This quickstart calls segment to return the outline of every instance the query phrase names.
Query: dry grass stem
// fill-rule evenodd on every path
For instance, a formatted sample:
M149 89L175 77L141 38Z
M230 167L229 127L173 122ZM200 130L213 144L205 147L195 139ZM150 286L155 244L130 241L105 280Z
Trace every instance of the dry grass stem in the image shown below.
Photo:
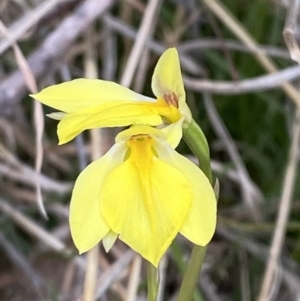
M0 210L12 219L16 223L25 231L32 236L40 240L52 249L59 252L64 252L69 253L67 252L71 251L66 249L66 245L48 232L40 227L40 226L30 219L21 213L12 208L8 203L2 199L0 199Z
M34 77L40 79L53 73L58 67L67 50L78 37L88 28L91 23L108 9L114 2L113 0L103 0L100 2L97 0L85 0L73 14L63 20L59 27L49 35L37 50L32 53L27 59L29 66L33 73ZM0 98L0 105L2 109L0 113L3 116L12 114L14 106L18 104L23 96L27 93L26 85L22 75L18 72L15 72L0 84L0 89L1 93Z
M202 0L210 9L213 13L217 15L224 24L246 45L251 49L256 49L253 53L257 60L268 72L272 73L277 71L277 68L274 62L264 53L257 47L257 43L254 39L246 30L234 17L222 3L217 0ZM282 83L282 88L289 97L293 100L296 105L300 106L300 95L298 91L291 85L287 83Z
M117 18L114 17L108 14L106 14L103 18L104 22L113 30L124 35L129 38L133 40L135 40L137 36L137 32L131 27ZM203 74L203 70L196 64L194 60L190 57L184 54L181 57L181 63L185 69L186 69L191 73L195 75L198 75ZM145 41L145 46L149 47L155 53L160 55L167 48L161 44L150 39Z
M22 273L24 278L29 279L28 284L32 286L38 297L42 299L43 297L46 284L42 276L37 273L32 267L30 263L27 259L16 247L12 245L8 239L1 233L0 234L0 248L3 250L13 263L16 268Z
M120 81L121 85L128 87L131 83L138 63L143 50L145 46L145 43L148 37L150 32L151 32L153 19L158 12L161 4L161 0L150 0L145 10L144 16L139 29L136 39L131 51L128 59L124 68L124 72Z
M21 38L23 37L26 32L38 23L41 19L47 15L51 14L58 4L69 3L67 2L72 2L76 3L79 0L49 0L43 2L35 8L33 10L29 11L23 16L14 23L8 28L8 37L0 42L0 55L10 47Z
M242 199L247 207L251 212L252 217L255 221L260 219L260 212L258 206L258 201L260 201L260 196L255 192L257 191L252 190L253 186L248 186L249 180L249 175L247 170L240 156L237 148L224 123L218 114L215 108L213 101L210 94L204 92L204 103L213 128L220 139L224 145L231 159L232 160L239 175L241 182Z
M119 278L120 275L123 270L130 264L133 259L135 255L133 251L132 250L128 250L115 262L111 265L111 268L106 271L99 277L98 282L96 295L96 299L101 298L105 292L114 281Z
M137 254L133 260L132 265L130 272L130 276L128 285L126 301L136 301L137 299L137 293L140 281L141 276L142 258L142 257L138 255Z
M48 217L44 206L41 189L40 180L39 182L43 159L43 144L42 144L44 124L44 116L41 103L34 101L34 113L35 133L36 131L35 140L36 151L35 164L35 176L36 194L36 198L39 209L43 216L46 218ZM0 29L3 34L7 39L12 41L11 43L18 66L22 73L28 88L31 93L38 93L37 84L31 69L29 66L27 61L19 47L13 40L10 36L8 31L0 19Z
M273 284L274 275L279 267L278 267L286 232L287 224L291 208L292 198L296 182L296 174L299 161L300 132L300 109L298 109L295 116L294 126L287 167L284 179L282 192L278 209L278 213L274 233L272 239L268 261L264 275L260 293L257 300L260 301L270 300L269 292Z
M98 244L87 253L87 264L85 272L84 288L82 301L94 301L97 283L99 248ZM85 77L93 79L98 78L97 57L97 53L95 50L94 44L93 42L95 34L94 28L92 25L87 32L85 43L86 44L85 59ZM91 158L93 162L104 154L101 150L101 134L100 129L90 129L91 141Z

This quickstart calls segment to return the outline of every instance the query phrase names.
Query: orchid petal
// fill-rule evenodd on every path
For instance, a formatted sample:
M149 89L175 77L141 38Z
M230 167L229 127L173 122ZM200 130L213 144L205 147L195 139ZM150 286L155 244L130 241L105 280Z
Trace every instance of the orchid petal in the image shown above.
M156 157L148 155L151 147L146 150L141 144L149 143L141 140L134 143L140 143L142 147L136 152L132 147L130 157L125 162L117 167L109 173L105 180L101 193L101 211L106 222L113 231L120 234L119 238L140 254L154 265L157 266L158 262L181 228L191 203L192 194L190 185L185 177L176 169L163 162ZM122 200L119 199L122 194ZM153 139L148 137L149 140Z
M180 233L195 244L197 245L204 246L210 241L215 231L216 223L216 210L217 204L214 192L209 181L202 171L193 163L175 151L166 143L159 142L154 145L154 147L157 152L160 159L164 162L172 166L181 172L188 180L192 187L193 196L191 205L187 216L180 231Z
M59 144L67 143L83 131L89 129L103 127L117 127L126 126L134 124L145 124L153 126L162 123L162 119L156 112L156 108L154 107L145 106L138 104L130 104L109 106L109 104L105 104L80 110L80 111L68 114L62 119L58 125L58 130Z
M169 95L171 97L176 97L178 102L185 102L185 92L181 72L179 59L177 50L175 48L171 48L166 50L159 59L155 68L154 73L152 79L152 90L156 97L165 99L165 95Z
M104 237L102 240L102 243L104 248L107 253L108 253L114 244L117 238L118 238L118 234L117 234L110 230Z
M160 130L164 133L165 133L167 140L168 144L170 145L175 149L179 144L182 137L182 125L184 121L184 118L181 118L180 120L165 127Z
M123 103L132 103L141 101L150 102L154 102L157 100L136 93L125 87L113 82L95 79L85 79L81 78L48 87L44 89L40 92L31 96L46 105L67 113L75 112L82 109L112 102Z
M97 244L109 231L109 227L101 215L100 206L100 197L101 189L104 179L108 172L122 162L125 154L126 149L122 143L114 145L104 156L87 166L80 174L75 183L72 195L70 207L70 227L73 240L80 253L86 252Z
M55 120L59 120L64 119L62 118L66 116L66 113L64 112L53 112L45 115L50 118Z

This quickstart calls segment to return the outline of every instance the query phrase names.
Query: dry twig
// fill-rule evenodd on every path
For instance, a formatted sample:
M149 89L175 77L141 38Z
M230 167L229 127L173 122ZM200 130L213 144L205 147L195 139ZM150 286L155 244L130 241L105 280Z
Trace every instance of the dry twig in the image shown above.
M251 49L256 50L253 53L257 60L268 72L272 73L277 71L277 67L273 61L263 52L258 48L257 43L251 35L247 31L230 12L223 3L218 0L202 0L209 8L237 37L246 45ZM300 94L290 83L284 83L281 85L283 90L294 102L298 106L300 106Z
M281 85L286 82L295 80L300 77L300 66L293 66L286 69L270 74L258 77L253 79L249 79L238 81L217 81L202 79L193 79L184 75L184 82L186 87L192 90L196 91L203 92L203 91L215 94L230 95L234 95L248 93L250 92L255 93L278 88L281 88Z
M41 79L47 75L48 76L58 69L61 59L72 44L88 27L91 23L107 10L114 2L114 0L104 0L100 1L96 0L87 0L75 10L75 12L64 20L57 29L50 34L39 48L32 54L27 59L29 66L35 78ZM0 108L1 106L0 116L13 115L16 106L27 92L26 84L22 75L19 71L16 71L6 79L3 82L0 86Z
M247 53L253 53L258 52L275 57L282 58L290 60L290 55L286 49L274 46L264 45L257 45L257 48L252 49L239 42L232 40L220 40L216 38L203 38L199 39L191 40L189 41L179 42L177 49L182 53L186 52L190 52L208 49L219 49L225 47L231 50L235 50Z
M240 156L235 144L228 131L224 123L219 116L214 106L213 101L209 93L204 93L204 103L213 127L220 138L224 144L227 151L229 155L235 166L241 180L241 187L243 198L247 207L248 207L251 212L252 217L255 221L260 218L258 207L258 202L261 198L261 195L258 195L256 190L252 190L253 186L248 186L249 180L249 175L247 170Z

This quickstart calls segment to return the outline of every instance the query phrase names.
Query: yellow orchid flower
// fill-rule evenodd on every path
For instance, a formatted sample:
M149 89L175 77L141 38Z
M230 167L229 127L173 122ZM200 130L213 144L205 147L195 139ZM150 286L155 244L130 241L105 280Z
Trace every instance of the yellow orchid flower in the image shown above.
M83 170L77 179L73 190L70 208L70 223L71 233L75 244L81 253L86 252L102 240L107 252L113 244L117 237L157 267L160 259L178 233L180 233L196 245L205 246L211 239L215 230L216 222L216 201L214 192L207 178L197 166L187 159L179 154L168 144L166 136L162 131L148 126L137 125L118 134L116 138L116 144L102 157Z
M180 68L178 54L176 48L170 48L163 53L158 62L152 78L152 89L157 99L144 96L134 92L127 88L113 82L94 79L77 79L48 87L44 89L40 92L31 96L41 102L60 111L50 114L49 117L60 120L58 127L59 144L63 144L71 140L81 132L88 129L103 127L114 127L141 124L156 126L165 123L174 125L171 128L167 129L170 142L174 147L178 144L182 136L182 124L184 120L189 122L192 117L189 109L185 101L185 93Z

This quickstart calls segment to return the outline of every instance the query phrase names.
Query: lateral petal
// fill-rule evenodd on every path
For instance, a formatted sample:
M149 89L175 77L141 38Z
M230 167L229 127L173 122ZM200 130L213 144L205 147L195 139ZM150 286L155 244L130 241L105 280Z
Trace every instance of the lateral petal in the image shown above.
M174 168L154 157L148 174L143 176L138 172L137 167L132 161L128 160L110 172L106 178L101 193L101 211L106 222L113 231L120 234L119 238L140 254L154 265L157 266L160 259L175 237L182 225L190 206L191 200L191 192L190 185L184 176ZM120 202L120 195L122 195L122 202Z
M115 242L118 237L118 234L117 234L110 230L103 238L102 241L103 246L106 252L108 253L110 249L111 249Z
M49 106L61 111L68 113L75 112L84 108L91 107L110 102L123 103L132 103L140 101L153 102L157 100L136 93L125 87L113 82L96 79L87 79L81 78L48 87L36 94L31 95L32 97Z
M80 174L76 180L72 195L70 206L70 227L73 240L80 253L86 252L96 245L110 230L107 224L101 215L100 206L100 194L102 185L105 178L109 171L122 162L125 154L126 149L123 142L113 146L104 156L87 166Z
M156 97L160 98L164 98L166 94L171 96L171 95L175 94L179 102L185 102L185 92L183 83L178 54L177 50L174 48L168 48L162 55L159 59L155 68L154 73L152 79L152 90Z
M204 246L210 241L215 231L216 225L216 216L217 204L214 192L207 178L201 170L197 166L187 159L179 154L165 143L156 143L154 147L157 152L160 159L180 171L188 180L192 187L193 196L191 205L187 216L180 231L180 233L195 244L197 245Z
M77 112L66 114L58 124L58 130L59 144L67 143L83 131L89 129L103 127L117 127L126 126L134 124L144 124L154 126L162 123L162 119L157 113L155 107L150 107L138 103L134 104L129 104L108 106L108 104L83 109Z
M175 149L179 144L182 137L182 125L184 121L184 118L181 118L180 120L165 127L160 130L164 133L165 133L167 140L168 144L172 146Z
M65 117L67 113L63 112L51 112L53 113L46 114L46 116L52 119L56 120L60 120L64 117Z

